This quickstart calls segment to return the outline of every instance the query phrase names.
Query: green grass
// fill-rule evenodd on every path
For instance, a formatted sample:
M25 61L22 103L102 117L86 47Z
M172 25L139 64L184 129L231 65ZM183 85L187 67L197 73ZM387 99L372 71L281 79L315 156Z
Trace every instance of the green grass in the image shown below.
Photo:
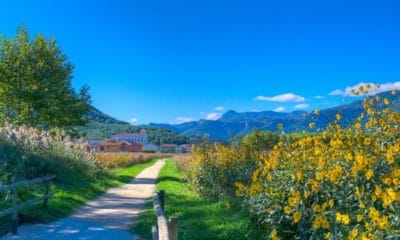
M103 193L109 188L119 186L130 181L140 172L144 169L154 164L158 160L154 159L146 163L137 164L130 167L111 170L95 178L91 178L78 173L72 174L71 173L67 179L63 179L60 183L53 184L51 191L54 195L49 201L49 205L47 211L37 205L23 210L19 215L21 223L44 222L52 221L58 218L65 217L69 215L88 201L98 196Z
M168 159L166 165L162 168L157 181L157 190L161 189L166 191L165 212L167 216L178 216L180 224L179 229L179 239L242 239L251 238L245 236L249 231L250 222L248 217L241 213L240 209L231 208L225 203L208 201L198 196L197 194L190 190L188 184L183 181L183 176L178 171L174 162ZM151 226L157 223L152 207L152 203L150 200L146 206L146 210L141 213L138 223L133 227L133 231L148 239L151 239Z

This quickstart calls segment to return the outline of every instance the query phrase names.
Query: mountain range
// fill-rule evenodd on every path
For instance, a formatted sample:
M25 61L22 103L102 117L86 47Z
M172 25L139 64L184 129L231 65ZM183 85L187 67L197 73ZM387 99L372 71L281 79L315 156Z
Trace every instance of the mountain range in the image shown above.
M310 131L309 123L314 122L316 125L315 131L326 128L329 123L333 122L337 113L342 113L342 118L341 125L346 126L354 122L357 117L364 111L363 104L363 100L359 100L335 107L320 110L320 115L311 114L305 111L283 112L266 111L258 112L237 112L232 110L228 111L218 120L203 120L182 123L180 124L162 124L150 123L149 126L169 129L186 136L203 136L207 134L211 140L228 140L231 136L244 135L252 132L254 128L264 131L269 131L276 132L278 123L283 124L285 132L291 132ZM399 94L394 95L389 92L377 94L381 98L387 98L391 101L389 107L395 111L399 111L400 103ZM383 108L382 104L377 107Z

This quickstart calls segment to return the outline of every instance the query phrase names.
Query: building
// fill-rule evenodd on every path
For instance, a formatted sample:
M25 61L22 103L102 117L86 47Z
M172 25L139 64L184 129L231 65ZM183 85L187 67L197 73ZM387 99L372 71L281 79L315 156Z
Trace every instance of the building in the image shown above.
M87 150L90 151L96 150L96 146L105 140L106 139L100 138L89 138L89 140L88 138L86 142L87 144Z
M96 144L95 150L98 152L140 152L143 150L143 146L140 144L135 142L131 143L126 141L120 141L114 140L110 139L112 140L106 140L97 145Z
M93 146L97 145L104 141L106 139L100 138L88 138L90 139L86 139L88 140L86 141L88 145Z
M147 145L148 143L148 136L145 129L141 129L139 133L122 133L116 134L111 137L113 140L120 141L126 141L132 143L138 143L142 145Z
M186 144L182 145L181 144L178 148L178 152L181 153L189 153L190 151L190 145Z
M143 145L143 151L149 151L160 152L160 150L159 146L158 146L154 144L149 143L145 145Z
M160 151L164 153L177 153L178 149L178 146L174 144L164 144L160 145Z

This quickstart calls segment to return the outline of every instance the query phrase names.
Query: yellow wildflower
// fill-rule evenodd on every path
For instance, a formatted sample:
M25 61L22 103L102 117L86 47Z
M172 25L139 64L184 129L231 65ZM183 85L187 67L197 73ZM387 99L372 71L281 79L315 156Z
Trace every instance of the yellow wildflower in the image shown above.
M301 218L301 214L297 211L293 214L293 222L295 223L299 222Z
M279 239L277 231L274 229L271 233L271 240L278 240Z
M337 214L336 212L336 221L345 225L348 225L350 223L350 219L349 215L345 214L341 214L339 211Z
M366 179L369 180L373 177L374 173L375 172L371 169L369 169L365 174Z

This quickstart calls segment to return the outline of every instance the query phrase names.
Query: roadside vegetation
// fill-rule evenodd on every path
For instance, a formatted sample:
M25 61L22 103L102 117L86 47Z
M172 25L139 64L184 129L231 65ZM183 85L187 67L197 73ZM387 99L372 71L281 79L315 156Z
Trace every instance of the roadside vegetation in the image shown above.
M178 170L177 165L171 158L162 169L159 175L156 186L157 190L165 190L166 194L165 207L165 212L167 216L179 216L179 239L245 239L248 234L252 235L249 218L241 212L240 208L235 207L227 202L219 202L208 200L199 196L199 195L190 189L188 184L184 178L184 174ZM157 223L151 201L146 204L146 208L140 215L138 222L132 230L147 239L151 239L151 226Z
M187 175L187 179L192 189L205 198L219 200L230 200L233 204L240 205L253 219L253 228L261 230L269 239L400 239L400 133L399 129L400 113L391 111L389 107L390 103L389 99L377 97L365 97L364 104L365 113L361 114L354 124L345 128L341 127L342 115L337 112L335 121L324 130L311 133L305 132L282 137L272 149L263 143L259 145L257 132L253 135L255 141L248 145L245 141L234 141L229 145L203 143L195 147ZM368 94L371 85L361 86L356 94ZM313 121L308 125L311 130L319 127ZM285 127L279 123L278 129L283 132ZM317 110L312 114L317 118L319 111ZM392 95L399 97L393 90Z
M132 152L99 152L95 154L96 158L96 162L105 168L108 169L127 167L131 166L135 164L145 163L153 159L158 159L171 157L173 154L159 153L152 153Z
M94 153L87 151L87 145L74 142L61 130L45 131L34 128L9 125L0 128L0 185L6 185L20 180L40 177L52 174L57 175L57 179L50 189L54 196L49 202L48 210L44 210L39 203L23 210L19 215L20 223L45 222L67 216L87 201L99 195L111 187L120 185L129 181L141 171L155 162L155 158L147 158L137 162L133 161L130 165L126 163L120 168L106 170L104 166L106 159L101 160L103 164L99 163ZM45 189L40 185L32 185L28 187L22 187L18 189L19 201L25 201L42 194ZM10 193L0 193L0 210L11 205ZM0 234L3 234L9 230L10 215L0 220Z

